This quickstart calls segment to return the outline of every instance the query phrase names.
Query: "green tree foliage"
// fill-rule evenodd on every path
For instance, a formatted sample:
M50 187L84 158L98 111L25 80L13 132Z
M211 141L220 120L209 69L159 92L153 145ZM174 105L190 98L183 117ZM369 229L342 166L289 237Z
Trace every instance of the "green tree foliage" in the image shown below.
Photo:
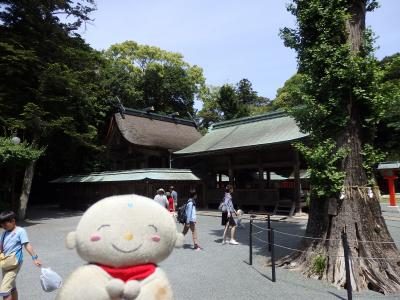
M288 8L298 19L298 29L292 29L284 28L281 32L281 37L285 40L285 45L296 50L298 55L299 69L300 74L292 78L278 95L278 99L285 104L289 111L295 118L302 130L311 134L312 140L317 143L310 146L310 150L331 138L336 141L347 129L353 117L360 123L360 132L362 143L373 142L376 132L376 125L380 117L379 112L376 108L380 106L381 96L376 92L379 90L380 74L377 61L373 55L372 36L370 32L366 31L365 39L360 47L360 51L353 51L352 46L348 41L346 23L350 15L347 2L343 0L326 1L322 0L315 0L309 1L295 0ZM369 1L369 9L375 7L374 1ZM354 115L353 107L357 107L357 116ZM335 143L338 151L343 146ZM318 172L323 170L314 170Z
M95 9L93 0L82 1L56 0L45 1L41 0L22 0L20 1L0 1L0 67L3 72L0 84L0 125L8 130L16 131L22 139L36 149L46 146L46 151L39 166L38 173L43 180L60 175L60 173L81 172L93 168L93 158L99 149L98 136L98 128L102 128L105 116L106 107L100 97L107 93L99 82L102 82L101 72L106 66L101 54L91 49L75 31L82 23L89 20L88 14ZM60 15L68 16L63 22Z
M97 128L101 127L104 116L105 105L98 99L99 89L99 71L104 65L100 54L90 48L74 31L85 21L89 20L88 14L94 9L93 1L76 2L70 1L0 1L3 5L0 17L3 23L0 28L2 35L0 46L0 68L7 71L0 84L1 122L4 127L16 127L28 142L36 139L39 145L48 145L48 155L57 161L70 161L71 155L76 159L80 155L74 155L79 148L96 148ZM74 20L70 23L61 22L58 16L60 14L70 15ZM73 151L64 151L71 145L74 149L67 149Z
M202 108L197 115L200 120L201 128L204 133L212 124L223 120L224 116L219 106L217 101L219 93L220 87L213 86L209 86L203 94L202 98L203 104Z
M15 144L8 138L0 137L0 165L4 166L5 165L10 165L14 167L18 165L24 166L31 161L36 160L44 153L44 149L38 149L34 148L26 142L18 143L20 144Z
M376 71L377 77L377 85L375 106L376 112L376 132L370 141L373 145L367 144L363 150L363 154L366 161L363 166L367 172L370 179L374 178L374 167L376 167L376 163L385 159L394 160L400 159L399 153L400 149L400 116L400 54L398 53L384 58L378 62ZM282 108L290 111L296 107L300 107L305 104L302 102L305 77L301 73L297 73L287 80L282 88L278 89L276 97L273 102L273 106L277 109Z
M218 105L223 113L224 119L228 120L248 116L249 112L246 105L242 101L244 99L240 99L236 89L232 85L225 84L220 88L217 100Z
M253 90L252 85L252 83L247 79L245 78L240 80L237 84L236 91L237 96L240 102L245 105L257 105L258 103L259 98L256 91Z
M395 160L400 160L400 77L400 53L397 53L391 56L386 57L380 62L380 66L382 74L382 82L380 87L380 91L382 96L382 100L378 108L380 113L380 121L378 124L377 137L376 144L379 148L388 153L388 159Z
M314 143L317 145L313 147L308 147L301 143L295 144L296 148L301 152L309 164L308 166L311 171L310 174L310 181L313 182L313 193L319 197L322 197L327 195L333 195L342 188L342 183L345 176L345 173L337 168L338 163L347 155L345 148L337 151L334 140L328 139L320 143Z
M299 73L297 73L294 75L285 82L283 87L277 90L277 95L273 102L273 106L277 108L289 109L297 106L302 105L302 88L304 77Z
M110 61L108 80L105 85L109 87L113 95L121 98L124 104L129 107L141 109L148 106L154 106L157 111L163 113L169 113L178 112L183 118L188 117L188 112L193 115L194 100L199 97L204 87L205 80L201 68L195 65L192 66L183 60L183 56L179 53L169 52L153 46L141 45L133 41L127 41L122 43L113 45L104 53L105 57Z
M258 95L258 94L253 88L251 82L247 79L242 79L235 85L226 84L220 87L209 87L202 95L203 107L198 115L201 121L201 128L207 128L214 123L221 121L261 114L273 109L271 101L267 98Z

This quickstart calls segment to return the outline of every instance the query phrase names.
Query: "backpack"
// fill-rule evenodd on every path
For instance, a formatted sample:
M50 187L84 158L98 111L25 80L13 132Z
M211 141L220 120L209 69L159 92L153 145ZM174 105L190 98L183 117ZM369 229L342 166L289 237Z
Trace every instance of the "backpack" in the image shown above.
M185 224L187 220L186 208L188 203L191 202L192 202L193 206L195 206L195 202L190 199L187 202L178 208L177 221L182 224Z
M187 217L186 210L187 203L184 204L178 208L178 212L177 217L178 222L182 224L185 224L186 222Z

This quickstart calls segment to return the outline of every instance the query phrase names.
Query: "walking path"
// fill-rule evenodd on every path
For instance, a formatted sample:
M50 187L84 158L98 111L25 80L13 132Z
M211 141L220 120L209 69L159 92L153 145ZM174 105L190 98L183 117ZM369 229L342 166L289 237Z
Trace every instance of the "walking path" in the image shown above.
M244 222L246 229L238 230L238 240L241 244L237 246L229 245L221 245L222 228L217 212L200 212L198 225L200 244L204 247L204 251L193 251L190 244L191 240L190 232L186 237L186 242L183 248L174 250L173 254L165 261L161 263L161 267L165 270L173 286L176 298L184 300L189 299L298 299L346 299L346 291L337 289L324 282L307 278L300 274L282 269L277 269L277 283L271 282L270 268L266 266L266 247L262 242L255 240L253 266L248 266L248 221ZM76 268L84 263L74 251L65 249L64 238L68 232L74 230L80 218L80 213L62 211L47 208L39 210L35 209L30 211L31 219L24 224L35 248L46 266L50 266L64 278ZM26 258L18 279L18 286L20 293L20 299L37 300L55 299L55 293L46 294L41 289L39 282L39 270L33 266L29 258ZM306 220L291 219L290 222L273 222L274 227L279 230L299 234L304 234ZM399 299L400 295L387 297L371 292L367 292L360 295L355 293L354 299ZM398 227L389 227L395 240L400 242L400 222L388 221L388 225ZM290 247L296 247L297 242L296 238L285 236L277 237L277 242L284 243ZM259 220L254 223L259 226L265 226L265 222ZM267 240L266 236L260 233L260 240ZM385 213L393 214L392 210ZM278 255L286 254L280 251Z

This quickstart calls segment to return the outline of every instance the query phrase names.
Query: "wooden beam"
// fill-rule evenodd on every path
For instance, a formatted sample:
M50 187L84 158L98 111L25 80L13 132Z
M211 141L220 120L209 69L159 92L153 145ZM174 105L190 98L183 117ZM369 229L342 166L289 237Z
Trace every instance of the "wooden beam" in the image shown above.
M287 161L283 162L277 162L263 163L262 162L261 167L266 168L278 168L291 167L293 166L293 162ZM233 168L236 169L258 169L259 165L255 164L244 164L242 165L233 165Z
M284 161L282 162L278 162L262 163L261 165L264 169L285 168L292 168L293 166L293 161ZM258 164L232 164L232 169L234 170L247 169L252 169L256 170L260 167L259 166ZM213 165L213 169L214 168L218 170L222 170L227 169L227 165ZM228 170L229 168L229 163L228 165Z

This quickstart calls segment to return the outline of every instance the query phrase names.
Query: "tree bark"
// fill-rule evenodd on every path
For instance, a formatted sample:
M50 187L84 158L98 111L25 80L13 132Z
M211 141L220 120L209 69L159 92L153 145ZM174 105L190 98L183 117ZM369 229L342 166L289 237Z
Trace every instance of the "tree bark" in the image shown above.
M36 164L36 160L30 161L25 170L22 186L21 190L21 194L19 199L18 214L18 219L23 221L26 217L26 212L30 193ZM33 147L37 146L37 139L38 139L36 135L34 135L31 145Z
M30 193L33 179L36 162L37 161L31 161L25 170L23 182L21 191L21 195L19 199L19 203L18 216L19 220L24 220L26 217L26 211L28 203Z
M346 282L344 256L341 234L346 231L349 242L350 252L351 284L353 289L358 291L369 289L386 294L400 291L400 254L389 233L380 208L378 187L373 188L373 197L368 197L367 177L362 165L362 158L361 153L363 144L360 117L357 105L354 101L351 92L346 100L350 119L348 126L336 140L337 146L349 148L349 154L342 162L340 167L345 173L343 196L337 199L337 214L328 215L328 202L321 199L312 199L309 218L305 235L316 239L303 239L300 244L300 249L305 252L296 252L280 260L280 265L285 265L290 268L302 271L307 275L325 279L337 286L346 287ZM351 17L346 25L348 32L348 39L352 52L356 54L362 50L363 38L365 27L365 0L352 0L349 9ZM316 272L315 262L318 255L326 258L325 266L321 272Z

